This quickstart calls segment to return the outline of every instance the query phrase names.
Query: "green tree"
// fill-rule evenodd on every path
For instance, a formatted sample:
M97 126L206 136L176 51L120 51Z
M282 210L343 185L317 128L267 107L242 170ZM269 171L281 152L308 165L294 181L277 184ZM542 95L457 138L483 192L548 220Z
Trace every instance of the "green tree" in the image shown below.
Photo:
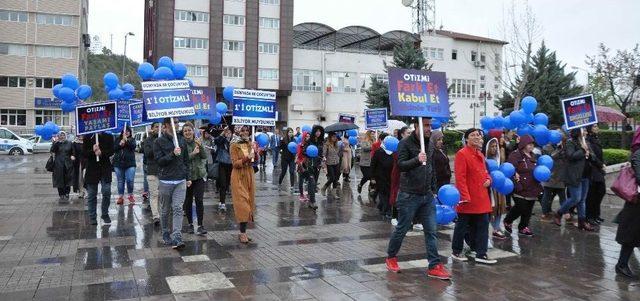
M123 56L114 54L106 47L102 49L102 54L94 54L90 52L88 54L88 74L87 78L88 84L93 88L93 94L89 101L106 101L108 98L104 88L103 77L105 73L112 72L118 75L121 84L129 83L135 86L136 90L140 90L140 80L137 74L138 63L128 58L125 59L125 75L122 79L122 70ZM138 91L136 91L134 98L140 98L142 94Z
M495 104L497 108L507 114L513 111L515 98L516 98L523 79L527 79L524 84L523 95L529 95L535 97L538 102L537 112L543 112L549 116L550 124L559 125L564 123L562 112L559 100L580 94L582 90L581 86L575 84L575 72L565 73L565 69L566 65L556 58L555 52L548 49L543 41L541 46L531 60L531 65L526 69L523 62L522 73L517 76L515 81L509 88L509 92L505 91Z

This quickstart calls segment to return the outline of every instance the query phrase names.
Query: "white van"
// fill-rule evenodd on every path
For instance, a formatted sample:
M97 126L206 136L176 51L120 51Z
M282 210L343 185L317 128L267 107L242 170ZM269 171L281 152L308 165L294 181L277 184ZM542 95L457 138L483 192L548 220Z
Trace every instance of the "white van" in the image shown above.
M12 155L20 155L29 154L33 153L33 144L27 139L21 137L16 134L10 130L4 127L0 127L0 153Z

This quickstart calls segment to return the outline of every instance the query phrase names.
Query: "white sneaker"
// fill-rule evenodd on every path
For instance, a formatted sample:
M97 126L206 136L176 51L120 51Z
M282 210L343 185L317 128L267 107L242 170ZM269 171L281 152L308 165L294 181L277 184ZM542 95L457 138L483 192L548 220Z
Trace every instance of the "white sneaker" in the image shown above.
M451 258L457 261L464 262L468 261L468 258L463 254L458 254L452 253L451 256Z
M226 211L226 204L219 204L218 207L218 211Z
M413 230L416 231L423 231L424 229L422 224L414 224L413 226Z
M497 260L490 258L486 255L482 256L478 256L473 260L478 263L487 264L491 265L492 264L496 264L497 262Z
M398 225L398 220L394 218L394 219L391 220L391 223L394 227Z
M491 239L489 239L488 242L487 248L489 249L493 249L493 244Z

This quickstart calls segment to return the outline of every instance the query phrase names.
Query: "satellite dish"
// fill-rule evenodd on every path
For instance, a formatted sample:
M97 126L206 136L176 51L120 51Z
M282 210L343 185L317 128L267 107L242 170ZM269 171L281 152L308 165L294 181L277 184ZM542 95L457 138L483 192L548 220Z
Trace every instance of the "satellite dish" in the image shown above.
M413 4L414 0L402 0L402 4L406 7L410 7Z

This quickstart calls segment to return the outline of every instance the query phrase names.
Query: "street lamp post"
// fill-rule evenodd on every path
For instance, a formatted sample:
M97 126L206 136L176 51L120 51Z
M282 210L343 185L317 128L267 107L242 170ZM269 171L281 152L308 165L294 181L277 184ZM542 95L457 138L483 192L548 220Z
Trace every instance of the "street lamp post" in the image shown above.
M132 32L128 32L125 36L124 43L124 49L122 65L122 69L121 78L124 84L125 69L126 55L127 44L127 40L128 36L134 36L136 35Z
M480 105L479 103L474 101L470 106L470 109L473 109L473 128L476 128L476 109L480 107Z
M490 92L482 91L479 96L480 99L483 99L484 103L484 116L488 115L487 114L487 102L488 100L492 100L492 97Z

